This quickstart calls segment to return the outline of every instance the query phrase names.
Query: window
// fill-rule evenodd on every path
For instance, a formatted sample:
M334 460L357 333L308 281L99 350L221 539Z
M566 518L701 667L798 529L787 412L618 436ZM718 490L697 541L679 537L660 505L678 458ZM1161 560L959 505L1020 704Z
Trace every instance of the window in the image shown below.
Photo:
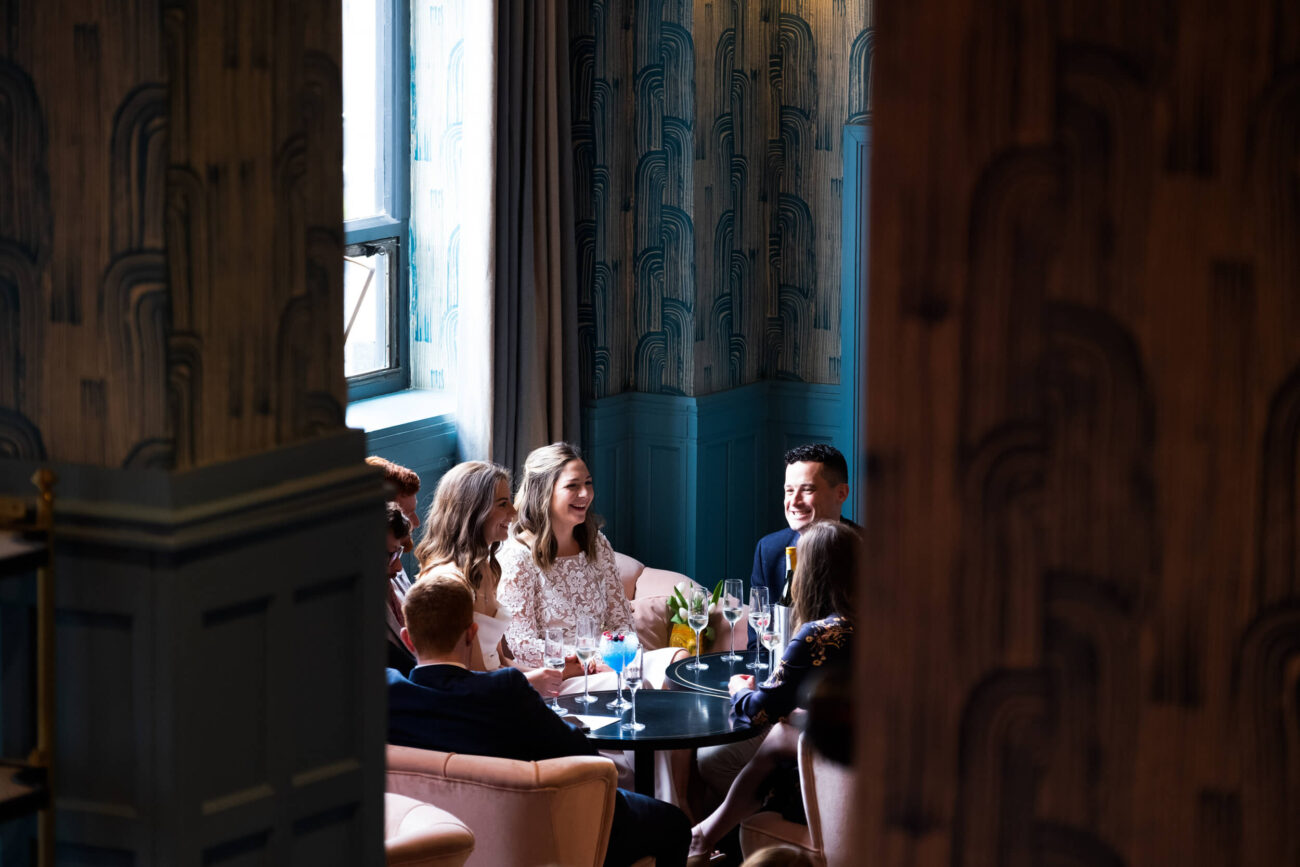
M345 232L344 289L345 367L351 400L407 388L409 381L409 274L408 251L409 197L409 18L406 3L396 0L343 0L344 228Z

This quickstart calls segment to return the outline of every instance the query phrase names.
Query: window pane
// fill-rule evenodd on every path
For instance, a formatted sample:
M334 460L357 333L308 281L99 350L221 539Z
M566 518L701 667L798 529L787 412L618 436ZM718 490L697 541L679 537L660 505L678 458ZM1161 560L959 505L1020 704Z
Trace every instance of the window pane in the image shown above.
M343 0L343 77L344 151L344 220L352 220L386 214L385 166L387 160L384 131L389 116L390 82L388 41L391 23L387 20L389 5L385 0Z
M395 238L376 243L356 245L347 248L344 265L345 317L345 375L350 377L392 367L391 336L389 302L395 270Z

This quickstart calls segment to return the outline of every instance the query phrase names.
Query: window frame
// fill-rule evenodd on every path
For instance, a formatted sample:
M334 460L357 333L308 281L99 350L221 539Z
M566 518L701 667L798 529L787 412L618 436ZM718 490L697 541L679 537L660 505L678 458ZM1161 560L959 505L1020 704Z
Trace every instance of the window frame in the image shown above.
M348 400L352 401L408 389L410 384L410 270L409 266L410 158L410 4L404 0L380 0L387 8L391 26L389 50L391 59L384 82L385 92L376 96L384 102L385 215L343 221L344 246L394 239L396 276L389 296L389 322L392 366L347 378ZM339 327L343 328L345 311L339 310Z

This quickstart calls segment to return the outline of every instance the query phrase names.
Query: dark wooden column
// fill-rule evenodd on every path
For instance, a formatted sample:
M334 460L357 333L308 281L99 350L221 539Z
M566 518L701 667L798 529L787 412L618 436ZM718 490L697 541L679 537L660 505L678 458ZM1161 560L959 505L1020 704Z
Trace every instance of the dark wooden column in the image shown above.
M58 862L156 864L379 864L383 856L382 497L376 475L363 464L364 436L343 425L340 11L339 0L0 1L0 491L23 492L36 465L56 471L57 672L56 801ZM27 748L22 650L33 598L17 581L0 588L0 693L5 699L0 751L13 755ZM11 823L0 829L0 863L28 864L26 830Z
M1031 865L1275 865L1300 863L1300 512L1300 14L1287 2L1056 3L922 0L879 4L876 63L868 403L870 556L865 581L860 729L865 864L969 867Z

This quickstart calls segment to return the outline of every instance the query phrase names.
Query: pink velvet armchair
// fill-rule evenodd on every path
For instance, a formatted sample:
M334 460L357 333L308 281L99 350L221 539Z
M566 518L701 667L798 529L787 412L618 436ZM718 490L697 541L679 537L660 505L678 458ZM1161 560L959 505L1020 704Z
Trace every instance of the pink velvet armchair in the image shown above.
M385 847L387 867L460 867L465 864L474 848L475 837L466 825L453 815L440 808L406 796L389 792L385 797Z
M854 797L854 779L852 769L833 762L815 751L805 736L800 738L798 758L803 801L808 822L807 826L791 822L774 812L759 813L742 822L740 834L741 848L746 857L767 846L782 845L798 847L808 852L816 863L832 867L844 867L861 861L851 849L851 826Z
M475 847L466 864L487 867L505 867L553 863L581 867L600 867L604 858L612 819L617 776L613 762L602 757L578 756L532 762L450 753L388 745L386 790L453 811L474 832Z

